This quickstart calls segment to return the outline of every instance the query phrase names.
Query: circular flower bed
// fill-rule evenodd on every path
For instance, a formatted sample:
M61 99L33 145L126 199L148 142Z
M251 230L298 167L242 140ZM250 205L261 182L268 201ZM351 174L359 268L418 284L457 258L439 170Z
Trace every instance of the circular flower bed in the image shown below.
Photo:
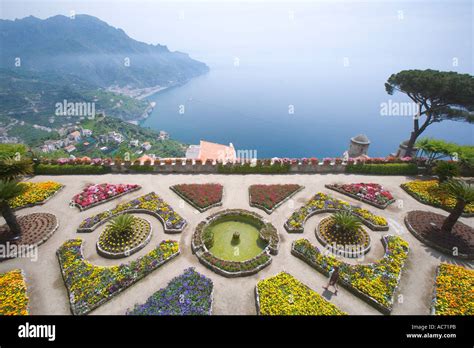
M336 223L332 215L321 221L316 229L316 238L329 250L338 255L348 257L359 257L367 253L370 249L370 238L367 232L361 227L353 233L341 233L337 231Z
M130 233L119 235L114 233L110 225L106 226L105 230L101 234L96 244L99 255L108 258L121 258L126 257L138 251L148 244L151 238L152 230L150 222L145 219L137 217L133 217L134 221Z
M405 218L405 223L408 229L414 236L427 245L441 252L451 256L470 259L474 258L474 229L466 225L459 221L455 224L451 233L445 233L441 232L441 227L446 217L442 215L430 212L420 211L410 211Z
M55 215L48 213L34 213L22 216L17 218L19 224L22 231L20 239L9 242L11 245L22 246L39 246L51 237L58 227L59 226L57 218ZM0 236L7 236L11 233L7 224L0 226ZM2 260L18 256L13 255L10 253L9 257L3 258L0 255L0 260Z
M271 263L270 254L276 255L278 251L279 238L276 228L257 214L246 210L235 209L231 210L225 210L210 216L198 225L193 235L192 244L193 251L201 262L215 272L227 277L247 276L256 273ZM236 231L240 233L238 242L233 237ZM228 230L226 223L235 223L232 228ZM227 251L237 253L231 255ZM224 248L224 250L215 248Z

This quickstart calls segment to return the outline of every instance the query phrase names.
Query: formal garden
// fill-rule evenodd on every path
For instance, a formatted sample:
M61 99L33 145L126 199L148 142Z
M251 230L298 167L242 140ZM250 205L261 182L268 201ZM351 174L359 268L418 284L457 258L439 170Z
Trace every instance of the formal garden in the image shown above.
M12 164L9 159L0 162L0 205L4 221L0 228L0 315L53 314L194 315L232 314L285 315L429 314L436 315L474 315L474 270L474 188L471 180L449 170L436 169L429 175L316 174L304 173L289 175L168 174L164 175L110 173L101 175L33 175L34 166L28 159ZM337 288L333 289L326 284L337 273Z

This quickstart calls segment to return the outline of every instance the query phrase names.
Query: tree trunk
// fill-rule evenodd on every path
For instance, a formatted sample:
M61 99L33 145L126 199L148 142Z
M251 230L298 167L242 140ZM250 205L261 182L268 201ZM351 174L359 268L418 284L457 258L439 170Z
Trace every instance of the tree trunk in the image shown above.
M418 136L417 132L413 131L407 144L407 148L406 150L405 157L412 157L413 149L414 149L414 145L416 141Z
M14 240L19 239L21 236L21 228L16 218L16 217L11 208L7 202L4 202L0 204L1 213L5 220L10 230L10 233L12 237L9 239Z
M451 233L452 230L457 221L462 214L466 205L466 203L461 201L458 201L450 214L445 220L442 225L441 230L443 233Z

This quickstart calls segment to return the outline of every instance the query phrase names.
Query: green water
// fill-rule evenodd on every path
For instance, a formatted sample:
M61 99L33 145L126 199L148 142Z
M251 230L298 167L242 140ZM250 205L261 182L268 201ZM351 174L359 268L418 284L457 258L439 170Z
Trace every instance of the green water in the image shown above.
M248 223L235 221L222 221L224 222L219 222L209 227L212 231L214 235L214 240L212 248L209 251L215 256L224 260L231 261L242 261L250 259L258 255L266 247L266 243L259 238L259 230L253 225ZM238 243L233 242L232 239L234 232L240 232L240 242Z

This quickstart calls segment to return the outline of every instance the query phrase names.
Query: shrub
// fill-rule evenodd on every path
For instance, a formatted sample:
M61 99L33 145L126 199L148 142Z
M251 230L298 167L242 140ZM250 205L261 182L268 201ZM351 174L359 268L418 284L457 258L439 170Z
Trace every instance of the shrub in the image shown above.
M144 173L153 172L154 167L149 165L143 165L137 164L139 165L134 164L129 167L130 170L140 173Z
M346 167L346 172L354 174L363 174L386 175L414 175L418 174L418 168L416 164L412 163L397 163L375 164L366 164L358 163L356 164L348 164Z
M459 176L459 167L457 163L456 162L448 161L438 161L433 171L438 177L440 182L443 182L453 177Z
M290 168L289 164L285 164L275 163L272 165L265 165L258 161L255 166L251 166L249 162L242 165L238 164L233 165L231 164L224 165L222 164L218 164L218 173L225 174L269 174L288 173Z
M66 164L62 165L48 164L39 164L34 167L34 175L77 175L94 174L92 175L106 174L111 172L111 169L108 167L92 165L74 165Z

